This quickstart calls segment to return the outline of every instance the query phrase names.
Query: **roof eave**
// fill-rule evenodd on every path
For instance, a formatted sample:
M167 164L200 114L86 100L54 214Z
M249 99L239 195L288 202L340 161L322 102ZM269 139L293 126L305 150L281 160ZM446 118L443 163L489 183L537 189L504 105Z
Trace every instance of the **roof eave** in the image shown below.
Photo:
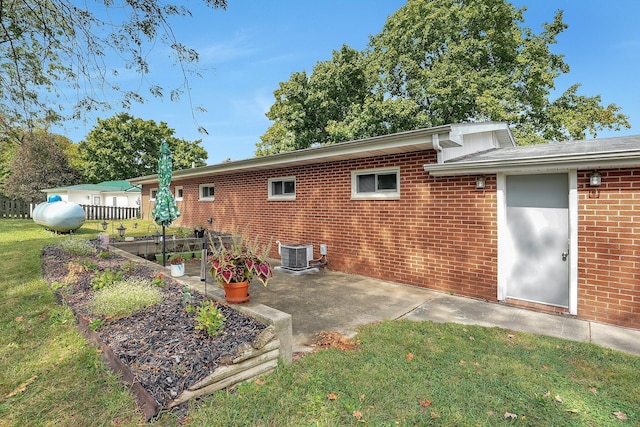
M182 170L174 171L173 179L178 180L208 175L208 176L285 167L318 163L330 161L369 157L378 155L395 154L405 152L433 149L433 135L438 135L440 145L444 147L453 147L461 145L458 134L454 130L456 125L444 125L441 126L398 133L351 141L260 157ZM130 182L136 184L149 184L157 182L157 174L130 179Z
M561 171L573 169L598 169L628 167L640 167L640 149L635 151L575 155L569 156L562 156L536 157L515 159L468 162L464 162L440 164L427 164L423 166L424 170L433 176L451 176L521 172L550 171Z

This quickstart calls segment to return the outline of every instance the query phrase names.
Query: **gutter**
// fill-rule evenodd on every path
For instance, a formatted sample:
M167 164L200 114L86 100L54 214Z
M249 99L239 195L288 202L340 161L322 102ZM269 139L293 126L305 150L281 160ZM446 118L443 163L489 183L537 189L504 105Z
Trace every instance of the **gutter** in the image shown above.
M439 147L456 147L462 144L457 125L445 125L425 129L421 129L321 146L261 157L257 157L188 169L173 171L173 179L182 179L215 174L222 174L271 169L282 167L320 163L328 161L369 157L384 154L392 154L413 151L434 149L434 138ZM158 181L157 174L133 178L128 181L133 184L150 184ZM507 124L492 124L496 127L502 126L506 128ZM472 126L466 125L465 130L473 130Z
M426 164L422 168L432 176L453 176L483 174L491 174L509 172L535 172L564 171L570 169L597 169L627 167L640 167L640 150L631 150L603 153L597 153L565 156L559 155L544 157L533 157L501 159L496 159L480 161L453 162L442 164Z

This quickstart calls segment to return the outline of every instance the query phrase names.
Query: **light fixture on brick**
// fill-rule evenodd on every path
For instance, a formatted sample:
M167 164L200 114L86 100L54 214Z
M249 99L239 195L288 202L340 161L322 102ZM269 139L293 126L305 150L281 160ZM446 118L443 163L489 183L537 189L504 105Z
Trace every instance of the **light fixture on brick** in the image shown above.
M593 187L597 187L601 185L601 174L597 172L593 172L595 173L591 173L589 179L589 185Z
M483 176L477 176L476 179L476 189L484 189L486 185L486 178Z

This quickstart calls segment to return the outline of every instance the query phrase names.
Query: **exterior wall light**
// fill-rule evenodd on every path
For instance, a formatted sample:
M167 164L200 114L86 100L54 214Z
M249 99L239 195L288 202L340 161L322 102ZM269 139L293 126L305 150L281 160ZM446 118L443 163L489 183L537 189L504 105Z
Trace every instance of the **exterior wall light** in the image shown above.
M482 176L477 176L476 179L476 189L484 189L486 185L486 177Z
M591 173L589 179L589 185L593 187L597 187L601 185L601 174L597 172L593 172L595 173Z

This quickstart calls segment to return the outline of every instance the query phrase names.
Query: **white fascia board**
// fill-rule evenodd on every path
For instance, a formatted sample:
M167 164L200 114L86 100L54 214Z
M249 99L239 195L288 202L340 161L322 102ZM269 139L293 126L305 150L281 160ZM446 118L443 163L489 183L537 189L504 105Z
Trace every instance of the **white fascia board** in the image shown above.
M463 136L467 134L473 134L489 132L494 132L500 147L514 147L517 145L514 137L507 123L505 122L482 122L478 123L472 123L452 124L451 138L460 141L460 147L462 143Z
M299 150L271 155L176 171L173 174L173 179L183 179L208 175L216 175L243 172L241 171L273 169L281 167L310 164L342 159L359 158L417 150L424 150L433 149L433 134L439 135L441 145L445 147L452 147L461 145L456 136L451 139L451 125L435 127L393 134ZM157 182L157 174L129 179L132 184L149 184Z
M433 176L450 176L523 172L542 172L565 171L571 169L594 169L636 167L640 167L640 150L635 150L628 152L603 153L588 155L581 155L526 158L495 161L439 164L427 164L423 166L424 170Z

